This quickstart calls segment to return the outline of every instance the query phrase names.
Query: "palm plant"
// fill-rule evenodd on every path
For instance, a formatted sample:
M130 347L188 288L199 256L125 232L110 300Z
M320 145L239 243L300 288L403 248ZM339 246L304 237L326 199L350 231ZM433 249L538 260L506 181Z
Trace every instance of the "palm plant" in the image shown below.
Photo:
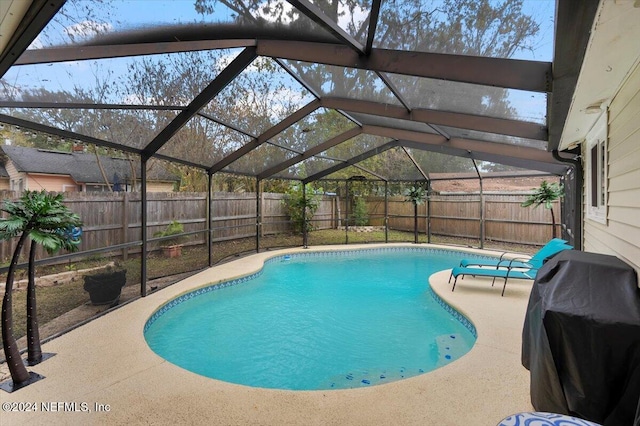
M42 357L40 346L36 312L35 277L35 246L41 244L47 252L52 253L64 248L72 251L76 250L79 243L79 233L77 229L81 224L80 218L62 204L63 196L45 193L45 191L26 191L17 202L6 200L2 209L9 217L0 218L0 239L10 239L19 236L7 274L7 278L2 307L2 334L3 348L15 389L29 383L30 377L20 357L12 327L12 292L15 272L23 246L28 237L32 241L29 258L29 272L27 306L28 323L27 327L28 333L27 337L29 354L28 358L30 365L39 362Z
M31 244L29 256L27 298L27 326L28 364L32 366L42 362L42 354L37 316L35 276L35 258L37 245L41 244L50 255L62 249L72 252L77 251L80 240L81 230L79 217L73 213L61 204L62 197L54 199L52 204L57 204L50 209L48 214L43 215L42 220L38 229L34 229L31 234ZM61 228L45 230L47 221L54 227L56 223L63 226Z
M427 191L423 185L419 185L416 183L415 185L410 187L405 193L406 201L411 201L414 206L414 243L418 244L418 205L420 205L426 200L428 195Z
M552 221L552 238L556 238L556 226L555 215L553 209L553 202L560 199L564 196L564 189L563 185L555 183L550 184L545 180L543 180L539 188L533 188L534 192L527 197L526 201L521 204L522 207L528 207L533 205L535 208L541 205L550 210Z

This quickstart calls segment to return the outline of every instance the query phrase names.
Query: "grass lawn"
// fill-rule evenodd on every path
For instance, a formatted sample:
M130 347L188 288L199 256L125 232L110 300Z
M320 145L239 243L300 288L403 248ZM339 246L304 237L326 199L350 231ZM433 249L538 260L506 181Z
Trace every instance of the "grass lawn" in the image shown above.
M37 308L39 324L43 324L63 314L76 307L84 304L89 301L89 295L82 289L83 283L80 281L57 286L37 288ZM14 336L18 338L26 335L26 290L13 291L13 324Z

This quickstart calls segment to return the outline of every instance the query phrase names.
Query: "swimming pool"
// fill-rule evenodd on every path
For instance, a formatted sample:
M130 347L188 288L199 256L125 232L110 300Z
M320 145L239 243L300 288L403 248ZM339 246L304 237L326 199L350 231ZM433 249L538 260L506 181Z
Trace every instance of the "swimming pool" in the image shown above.
M468 320L444 303L428 286L428 276L435 272L458 265L460 252L419 248L381 248L377 249L302 253L275 257L267 261L262 270L247 277L193 291L173 300L154 313L145 326L145 337L152 350L169 361L195 373L229 382L260 387L299 390L340 389L375 385L421 374L447 364L467 353L475 342L475 328Z

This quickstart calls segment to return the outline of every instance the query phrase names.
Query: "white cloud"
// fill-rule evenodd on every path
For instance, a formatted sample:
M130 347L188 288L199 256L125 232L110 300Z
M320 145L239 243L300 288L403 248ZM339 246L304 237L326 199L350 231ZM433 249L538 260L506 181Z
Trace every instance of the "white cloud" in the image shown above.
M231 63L239 54L242 51L240 50L233 49L229 51L221 51L223 54L216 58L215 66L218 71L221 71L231 64Z
M41 49L45 46L44 45L40 39L40 36L37 36L32 42L27 49L30 50Z
M274 17L267 13L265 13L265 10L273 11L274 10L282 10L282 23L287 24L291 22L290 15L291 17L291 11L294 9L292 5L286 1L280 0L269 3L265 2L258 6L258 12L256 17L261 18L268 22L275 22Z
M89 38L101 34L111 31L113 28L110 23L104 23L93 21L82 21L82 22L69 26L64 29L65 34L72 40L83 39Z
M352 21L356 27L360 27L361 23L368 19L368 9L362 8L356 4L352 13L346 5L340 2L339 7L338 25L345 30Z
M54 28L48 27L34 39L28 48L33 50L42 48L61 43L64 44L69 41L76 42L93 37L99 34L103 34L113 30L113 26L109 23L104 23L86 20L76 24L64 27L61 34L57 33ZM64 40L65 35L69 40Z
M368 18L369 10L365 8L355 5L353 12L350 11L348 5L344 2L340 2L338 9L338 25L345 30L352 21L357 27ZM294 7L288 2L283 0L279 0L268 4L265 2L260 4L258 8L258 12L256 17L261 18L268 22L273 22L275 21L274 17L267 13L265 13L265 8L271 11L275 10L282 11L282 24L289 24L291 21L290 17Z
M151 98L146 98L138 94L130 93L132 94L128 94L124 95L121 99L121 104L132 105L146 105L151 104L155 100Z
M303 91L284 87L275 92L272 97L273 102L271 106L272 118L279 117L283 117L291 113L287 107L292 104L297 105L299 108L310 101L309 94L305 95Z

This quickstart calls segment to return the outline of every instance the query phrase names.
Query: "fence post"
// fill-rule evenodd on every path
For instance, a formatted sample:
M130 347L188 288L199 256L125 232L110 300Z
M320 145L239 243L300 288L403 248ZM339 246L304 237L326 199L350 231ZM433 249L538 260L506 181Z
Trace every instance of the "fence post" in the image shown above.
M336 224L336 207L338 198L336 193L336 196L330 198L331 202L331 228L332 230L335 225L335 229L338 229L338 226Z

